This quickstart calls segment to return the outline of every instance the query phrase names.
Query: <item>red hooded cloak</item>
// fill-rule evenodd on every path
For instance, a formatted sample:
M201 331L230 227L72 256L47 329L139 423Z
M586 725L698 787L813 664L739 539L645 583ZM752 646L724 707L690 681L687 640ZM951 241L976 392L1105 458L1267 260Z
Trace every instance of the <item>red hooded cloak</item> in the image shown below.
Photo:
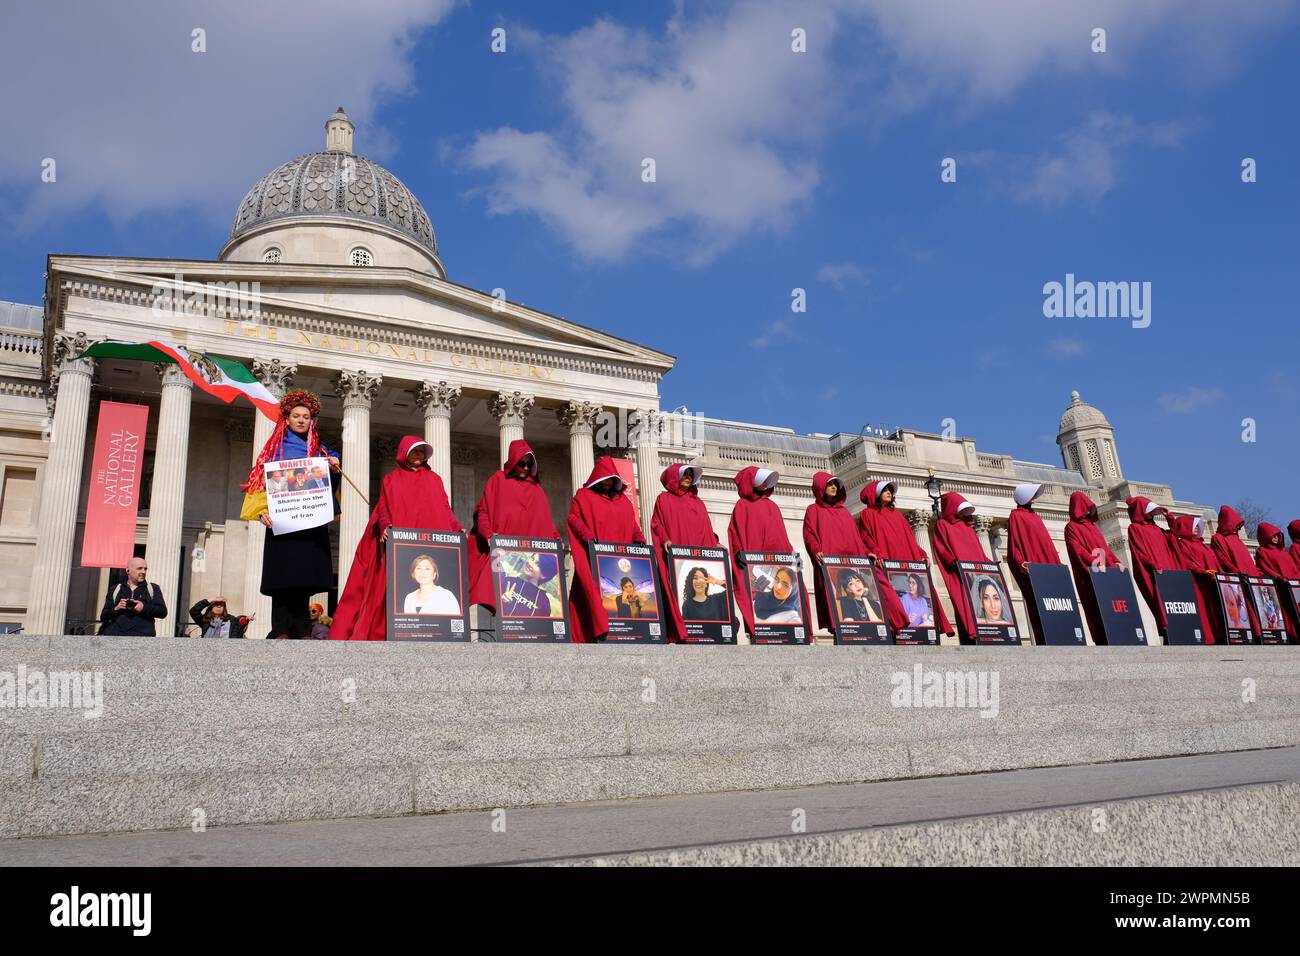
M652 516L651 532L661 584L667 594L661 603L670 608L666 618L669 628L669 641L679 643L686 629L677 600L669 600L667 595L673 593L674 583L665 550L668 544L685 547L719 547L720 543L714 530L705 505L698 497L698 485L702 472L701 467L685 464L672 464L661 473L661 483L665 489L657 498ZM680 479L686 469L692 469L694 476L690 490L682 489Z
M917 540L908 520L892 503L885 507L879 498L886 487L896 493L896 484L882 479L867 484L860 493L860 498L866 506L858 515L859 533L869 554L881 559L928 562L928 556ZM954 632L942 604L935 593L933 601L937 630L951 636ZM882 569L881 575L885 582L887 604L897 602L898 598Z
M973 515L974 509L960 493L948 492L941 496L941 513L933 528L932 547L956 614L959 636L965 642L973 642L976 631L973 609L956 565L958 561L990 562L990 558L986 554L973 527L963 515Z
M358 544L346 585L335 612L329 635L332 640L386 640L386 545L380 540L385 530L393 526L441 531L463 531L462 527L452 512L442 480L426 461L420 468L411 468L405 463L413 447L423 444L432 454L432 448L421 436L407 435L401 440L396 455L398 468L384 477L376 505Z
M1181 569L1192 573L1197 592L1205 644L1222 644L1225 639L1216 583L1213 576L1218 567L1217 560L1211 550L1200 538L1196 523L1199 519L1189 515L1169 515L1171 530L1171 547L1179 560Z
M490 537L494 535L510 535L535 538L560 539L550 512L549 503L537 477L538 470L536 456L526 441L520 439L510 442L507 459L502 469L489 477L474 513L474 527L469 550L470 587L471 601L496 612L489 548ZM524 456L533 456L531 472L522 478L512 477L513 470Z
M1289 579L1300 578L1300 563L1295 560L1286 548L1281 529L1268 523L1259 523L1256 536L1258 547L1256 553L1256 564L1266 577ZM1296 637L1295 625L1290 615L1285 615L1288 634L1293 642ZM1281 605L1286 606L1287 602L1283 600ZM1285 582L1279 587L1286 587Z
M1244 522L1239 513L1229 506L1223 505L1220 510L1217 529L1210 542L1222 572L1263 576L1239 534Z
M1156 620L1159 629L1162 634L1167 630L1167 618L1157 592L1155 571L1181 570L1181 562L1171 550L1167 533L1156 525L1152 519L1157 511L1150 508L1154 503L1142 495L1126 498L1131 522L1128 531L1128 538L1134 564L1133 571L1136 584Z
M1099 607L1092 586L1090 571L1095 559L1106 568L1121 567L1120 561L1109 547L1104 535L1097 525L1097 509L1095 504L1085 493L1075 491L1070 497L1070 518L1063 533L1077 591L1094 643L1105 644L1105 634Z
M1288 526L1288 531L1292 543L1288 550L1295 562L1300 566L1300 518L1290 522Z
M619 475L615 461L611 456L601 456L587 480L574 496L568 516L568 526L575 573L570 599L572 642L577 643L593 643L609 631L608 616L603 604L599 583L593 575L588 550L588 544L594 541L616 543L644 543L645 539L638 522L634 506L623 492L626 486ZM592 487L608 479L614 479L614 492L611 496L595 491ZM668 603L659 584L657 600L660 607Z
M728 540L733 567L733 580L738 606L749 633L753 636L755 625L748 589L746 569L738 560L739 551L754 551L794 552L779 507L769 498L779 476L774 470L749 466L736 474L733 479L737 487L739 498L734 506L728 528ZM801 601L805 618L809 616L806 588L801 583ZM757 487L759 472L763 472L765 487Z

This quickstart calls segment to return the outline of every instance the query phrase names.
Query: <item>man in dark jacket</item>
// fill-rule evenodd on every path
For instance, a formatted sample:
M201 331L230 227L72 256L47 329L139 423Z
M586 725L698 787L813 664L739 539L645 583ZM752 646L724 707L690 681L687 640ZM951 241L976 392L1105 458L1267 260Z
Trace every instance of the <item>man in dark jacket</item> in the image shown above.
M109 589L101 614L101 635L155 636L155 620L166 619L168 611L158 585L146 583L147 564L142 558L132 557L126 568L127 581Z

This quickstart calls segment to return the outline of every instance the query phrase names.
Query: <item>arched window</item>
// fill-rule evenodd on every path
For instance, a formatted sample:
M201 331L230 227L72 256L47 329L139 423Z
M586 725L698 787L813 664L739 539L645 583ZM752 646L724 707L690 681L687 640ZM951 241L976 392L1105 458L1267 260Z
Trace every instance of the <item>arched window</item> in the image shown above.
M350 257L350 263L355 266L369 266L373 265L373 257L370 251L362 247L356 247L351 250Z
M278 263L282 261L282 251L279 247L271 246L266 249L263 254L263 262L268 263Z

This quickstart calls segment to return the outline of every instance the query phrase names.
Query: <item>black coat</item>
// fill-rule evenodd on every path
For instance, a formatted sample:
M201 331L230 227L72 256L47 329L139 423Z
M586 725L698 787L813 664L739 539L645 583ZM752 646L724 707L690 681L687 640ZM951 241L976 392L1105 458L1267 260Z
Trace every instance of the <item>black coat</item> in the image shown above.
M145 582L133 589L125 582L109 589L100 616L101 626L100 635L155 636L154 620L167 619L168 611L158 585ZM115 610L116 602L123 597L143 603L143 610L137 613L133 607L120 611Z
M199 637L203 637L206 626L202 617L211 603L206 599L200 599L190 610L190 617L199 627ZM245 628L242 618L231 616L229 621L230 627L229 638L234 639L241 639L245 637Z

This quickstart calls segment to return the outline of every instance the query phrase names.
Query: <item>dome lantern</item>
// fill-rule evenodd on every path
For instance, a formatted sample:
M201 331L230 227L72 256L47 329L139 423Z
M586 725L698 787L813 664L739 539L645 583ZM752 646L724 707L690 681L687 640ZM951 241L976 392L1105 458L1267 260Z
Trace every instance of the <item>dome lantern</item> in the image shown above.
M1080 393L1076 390L1071 392L1071 402L1061 417L1057 440L1065 468L1079 472L1088 483L1104 485L1112 484L1124 480L1114 441L1113 428L1103 413L1095 407L1082 401Z
M329 118L325 123L326 137L326 152L336 152L351 153L354 127L341 105Z

